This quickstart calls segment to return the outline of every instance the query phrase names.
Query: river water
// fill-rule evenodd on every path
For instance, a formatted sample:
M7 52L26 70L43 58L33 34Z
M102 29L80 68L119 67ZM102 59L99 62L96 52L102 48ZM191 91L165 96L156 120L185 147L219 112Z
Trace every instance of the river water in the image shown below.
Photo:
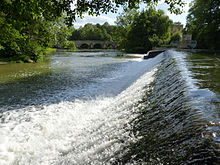
M219 75L220 59L219 55L193 54L169 50L152 59L144 60L140 58L129 58L121 56L119 52L56 52L47 62L35 64L16 64L0 65L0 165L6 165L47 165L124 164L219 164L220 124L219 116L220 98L220 79Z

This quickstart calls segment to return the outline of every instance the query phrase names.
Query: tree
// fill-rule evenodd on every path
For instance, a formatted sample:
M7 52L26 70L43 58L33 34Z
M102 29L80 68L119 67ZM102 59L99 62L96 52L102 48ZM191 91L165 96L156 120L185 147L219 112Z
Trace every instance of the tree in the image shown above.
M84 27L80 27L79 29L74 30L71 37L69 38L72 40L98 40L109 41L113 41L115 39L114 34L115 36L115 31L116 27L112 25L110 25L106 22L102 25L99 24L93 25L90 23L85 24Z
M52 21L51 26L51 31L52 35L51 37L53 41L53 45L52 46L57 48L61 48L64 49L68 47L69 43L69 39L72 34L75 30L73 26L68 27L65 23L65 21L66 15L63 15L54 21Z
M173 25L182 25L181 22L174 22Z
M175 41L181 41L182 37L181 38L181 33L179 32L174 33L171 37L170 42L171 43Z
M57 3L50 0L41 1L33 0L32 1L26 0L20 0L22 1L14 0L3 0L0 4L0 27L2 31L0 35L0 46L1 44L0 57L13 58L13 60L31 61L36 61L43 57L44 49L49 46L53 46L53 42L56 42L54 36L54 32L56 33L54 26L56 26L54 23L57 18L61 16L62 12L61 6L57 5Z
M50 20L58 14L54 10L53 6L45 6L52 2L48 0L41 2L35 0L29 1L25 0L21 1L15 0L3 0L0 4L0 27L2 31L0 35L0 44L2 48L0 51L0 56L9 58L11 57L25 61L31 60L36 61L42 57L44 48L48 46L51 42L50 43L51 37L51 33L50 29L51 23L46 20Z
M116 39L118 43L118 48L121 49L125 49L127 41L127 34L130 29L131 24L132 24L135 19L136 18L137 18L140 13L140 12L135 9L129 9L131 10L127 10L122 13L118 16L116 21L115 22L117 26L117 28L115 32Z
M124 10L138 8L141 3L143 3L147 5L148 6L152 6L157 4L158 2L158 0L112 0L114 1L106 0L77 0L74 6L75 6L75 8L71 10L71 8L66 8L67 14L69 17L69 22L72 22L73 18L74 20L77 14L78 15L82 16L84 12L85 13L89 13L91 15L98 15L101 13L106 13L110 11L113 12L117 12L117 8L118 10L119 6L123 6ZM168 10L169 10L173 13L177 14L181 13L181 7L183 7L185 5L184 0L165 0L165 4L166 3L170 6ZM69 2L74 0L65 0ZM69 4L71 3L66 3Z
M13 19L17 17L18 20L24 20L24 15L27 21L33 19L42 18L42 17L46 20L50 20L61 16L63 12L67 14L67 23L72 24L73 20L75 20L76 16L82 16L84 12L92 15L98 15L102 13L112 12L116 12L119 6L123 6L125 10L126 9L138 8L139 4L142 3L146 4L147 6L151 6L157 4L159 0L115 0L111 1L107 0L20 0L2 0L0 4L0 8L2 12L8 15ZM169 10L174 13L179 13L181 12L180 8L185 4L183 0L166 0L165 2L170 6ZM21 24L24 22L22 21Z
M158 46L160 42L161 42L169 38L169 33L172 21L170 20L168 16L167 17L161 9L157 11L152 8L148 8L150 9L141 12L137 12L134 17L132 21L129 22L125 28L125 32L121 38L123 38L120 47L125 49L126 51L144 53L151 49L155 46ZM120 18L123 22L124 23L127 18L130 18L125 13L125 19ZM119 21L118 25L121 25L120 21Z
M140 13L135 9L130 9L132 10L127 10L120 14L117 18L116 22L114 22L118 25L117 26L125 27L124 28L126 27L133 22L138 15Z
M219 14L220 16L220 10L219 5L220 7L220 1L218 0L194 0L194 5L190 8L189 13L187 17L187 23L185 31L185 33L191 33L193 38L193 39L197 40L198 46L196 46L200 48L219 49L220 41L220 19Z
M44 48L51 44L51 39L50 22L43 20L38 19L33 22L19 22L19 20L12 20L6 15L2 13L1 12L0 24L0 28L2 32L0 34L0 44L2 49L0 51L0 57L14 58L18 60L22 60L27 62L31 60L36 61L40 58L42 57Z
M37 61L41 57L45 48L51 44L51 32L50 30L51 22L62 16L63 12L66 14L65 23L71 25L77 16L81 16L85 13L92 15L98 15L102 13L112 12L116 12L120 5L126 8L137 8L141 1L147 5L152 5L158 2L158 0L112 0L114 1L106 0L1 0L0 7L0 28L4 32L0 34L0 56L9 57L15 56L18 57L24 56L32 60ZM166 0L165 3L169 4L171 11L175 13L179 13L180 9L175 6L183 7L183 0Z

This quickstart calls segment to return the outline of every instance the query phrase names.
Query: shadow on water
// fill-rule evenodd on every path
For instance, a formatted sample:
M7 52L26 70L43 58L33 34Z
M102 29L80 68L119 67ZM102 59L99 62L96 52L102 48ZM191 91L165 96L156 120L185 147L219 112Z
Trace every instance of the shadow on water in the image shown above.
M129 124L133 125L132 131L139 140L131 144L120 151L117 155L117 159L111 164L144 164L165 164L170 164L174 165L179 164L218 164L220 156L219 147L220 142L219 138L219 123L212 122L213 118L210 118L204 115L202 111L210 105L209 109L209 113L213 113L216 108L211 106L210 103L202 103L201 101L199 106L193 102L196 100L191 95L186 84L186 82L176 64L176 60L167 55L158 70L155 76L155 80L148 86L149 90L141 102L139 102L140 110L139 116Z

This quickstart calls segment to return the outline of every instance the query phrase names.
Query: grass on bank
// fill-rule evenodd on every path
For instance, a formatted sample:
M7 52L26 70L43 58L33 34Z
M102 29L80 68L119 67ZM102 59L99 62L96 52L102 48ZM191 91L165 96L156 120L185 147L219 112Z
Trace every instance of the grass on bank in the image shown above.
M55 48L46 48L45 50L45 54L48 55L50 55L58 49Z

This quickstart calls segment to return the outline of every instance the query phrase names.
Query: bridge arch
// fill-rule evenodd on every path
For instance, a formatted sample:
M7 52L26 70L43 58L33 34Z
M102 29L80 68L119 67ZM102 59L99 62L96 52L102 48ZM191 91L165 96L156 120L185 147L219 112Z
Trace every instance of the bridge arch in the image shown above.
M84 49L89 49L90 47L91 46L86 43L82 43L79 47L79 48Z
M82 49L82 48L85 49L105 49L109 48L116 49L117 47L117 43L115 42L108 41L92 40L76 40L74 41L77 48Z
M103 49L103 45L99 43L95 43L93 46L93 49Z

